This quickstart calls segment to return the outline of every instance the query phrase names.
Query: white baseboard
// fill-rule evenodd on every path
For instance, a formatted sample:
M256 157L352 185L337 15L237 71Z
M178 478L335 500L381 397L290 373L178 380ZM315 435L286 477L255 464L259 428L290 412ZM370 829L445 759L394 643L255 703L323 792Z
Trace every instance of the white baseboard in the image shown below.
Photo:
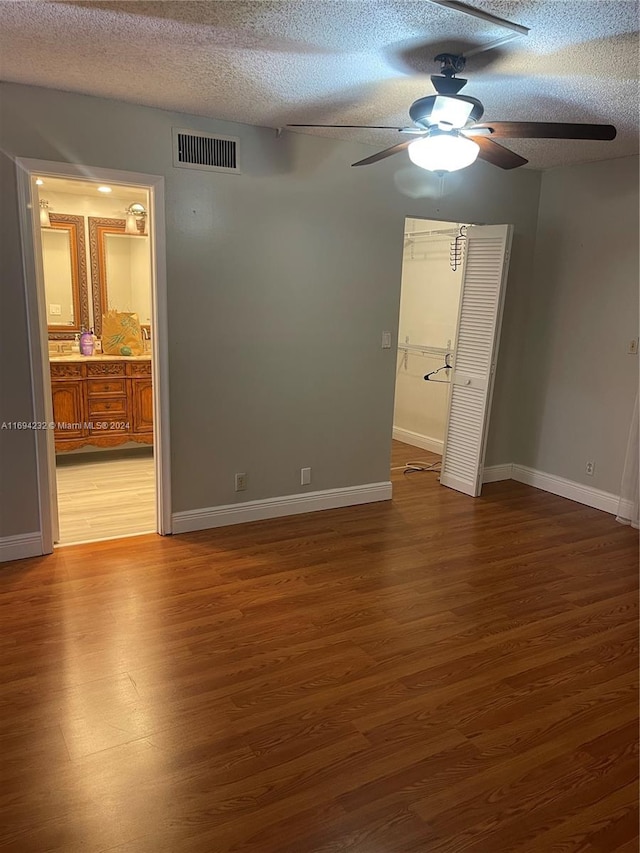
M254 521L380 501L390 500L392 496L392 487L389 481L352 487L333 489L279 497L174 513L172 519L175 534L244 523Z
M513 465L509 463L485 467L483 471L483 483L489 483L512 479L512 475Z
M34 533L23 534L5 537L0 538L0 562L3 562L43 555L42 544L42 538L40 532L32 532Z
M504 464L495 466L490 466L484 469L483 478L484 483L496 482L503 480L512 479L606 512L617 515L620 497L614 494L551 474L519 464Z
M597 509L616 515L618 510L619 496L605 491L521 465L514 464L512 478L518 481Z
M393 438L404 443L442 455L443 451L443 441L414 432L393 426Z

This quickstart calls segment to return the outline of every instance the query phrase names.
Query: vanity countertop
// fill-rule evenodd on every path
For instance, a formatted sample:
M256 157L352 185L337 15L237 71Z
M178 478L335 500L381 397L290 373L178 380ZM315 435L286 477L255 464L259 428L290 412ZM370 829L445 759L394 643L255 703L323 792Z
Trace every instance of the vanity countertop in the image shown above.
M151 354L147 353L135 356L124 356L104 354L101 353L89 356L82 355L78 353L68 353L70 354L50 355L49 362L84 362L107 361L138 362L151 360Z

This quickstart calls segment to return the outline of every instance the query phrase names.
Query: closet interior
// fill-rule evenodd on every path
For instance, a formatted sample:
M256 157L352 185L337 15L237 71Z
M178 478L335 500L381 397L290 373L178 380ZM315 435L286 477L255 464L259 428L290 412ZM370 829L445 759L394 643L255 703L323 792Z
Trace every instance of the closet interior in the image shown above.
M451 375L455 361L455 351L467 225L460 223L408 218L405 224L393 431L393 438L415 448L442 455L447 423L451 384Z

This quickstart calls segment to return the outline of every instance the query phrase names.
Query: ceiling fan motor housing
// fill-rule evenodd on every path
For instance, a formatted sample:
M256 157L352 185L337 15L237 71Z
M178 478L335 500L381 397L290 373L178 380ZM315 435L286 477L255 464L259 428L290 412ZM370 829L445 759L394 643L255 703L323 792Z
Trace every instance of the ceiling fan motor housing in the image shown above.
M464 78L459 78L450 76L436 75L431 75L430 79L435 89L439 94L448 95L454 95L458 94L468 81Z
M418 126L426 128L436 125L444 129L458 129L463 127L467 124L477 122L484 112L483 104L477 99L471 97L454 94L439 94L427 96L417 100L410 106L409 113L410 117Z

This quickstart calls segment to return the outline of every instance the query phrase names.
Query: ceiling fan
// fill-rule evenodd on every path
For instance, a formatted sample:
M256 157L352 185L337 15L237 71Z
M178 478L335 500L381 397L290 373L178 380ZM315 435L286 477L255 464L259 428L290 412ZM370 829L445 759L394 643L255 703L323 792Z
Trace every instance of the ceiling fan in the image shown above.
M466 61L464 56L450 53L440 53L433 60L441 63L441 74L430 77L437 94L415 100L408 111L416 127L306 124L291 124L287 127L308 127L382 129L395 130L414 137L356 162L353 166L369 165L407 149L410 159L418 166L436 172L453 171L467 167L479 158L503 169L512 169L528 163L525 158L495 142L495 138L525 138L613 140L617 134L614 125L541 122L498 122L478 123L485 110L479 99L458 94L468 81L455 76L464 70Z

